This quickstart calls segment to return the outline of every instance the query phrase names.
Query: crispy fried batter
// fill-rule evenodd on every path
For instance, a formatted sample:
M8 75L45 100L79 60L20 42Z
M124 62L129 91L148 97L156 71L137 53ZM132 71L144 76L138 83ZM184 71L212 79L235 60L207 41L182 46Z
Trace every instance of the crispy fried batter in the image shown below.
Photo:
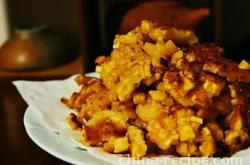
M237 63L232 60L226 58L221 56L223 51L222 48L213 45L203 44L196 44L189 48L188 52L194 54L199 57L198 61L205 63L203 70L212 73L216 74L227 79L227 81L234 82L243 82L250 83L250 70L242 69L239 68Z
M150 21L143 21L140 26L125 35L116 35L111 56L101 56L96 59L97 66L96 71L100 73L100 79L82 76L76 78L77 84L81 86L81 90L72 94L69 99L62 98L62 102L70 108L75 110L78 115L71 115L66 119L72 129L83 131L83 143L92 146L99 146L109 153L128 153L135 158L141 158L149 152L156 154L167 154L176 153L182 156L213 156L219 153L232 153L249 146L249 133L250 115L249 111L250 85L250 71L248 62L244 61L239 65L228 59L222 57L222 48L209 44L194 44L199 41L192 31L174 29L159 27ZM183 48L183 44L188 46Z

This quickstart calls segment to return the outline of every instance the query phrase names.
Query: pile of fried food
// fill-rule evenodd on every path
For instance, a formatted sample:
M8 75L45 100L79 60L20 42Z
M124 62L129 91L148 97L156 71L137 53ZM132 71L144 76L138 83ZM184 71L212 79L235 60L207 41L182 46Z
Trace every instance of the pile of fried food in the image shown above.
M129 154L134 158L140 158L149 155L209 156L226 156L249 146L249 121L248 116L249 104L250 64L244 60L239 64L222 56L222 48L209 44L198 43L198 39L192 31L160 27L150 21L144 20L141 25L125 35L117 35L114 40L113 49L111 56L101 56L96 59L96 72L100 73L100 78L88 77L81 75L76 78L76 82L81 86L81 90L72 94L70 98L61 98L63 103L76 111L68 116L67 121L73 130L81 131L83 136L82 142L86 145L96 147L101 147L109 153L122 153Z

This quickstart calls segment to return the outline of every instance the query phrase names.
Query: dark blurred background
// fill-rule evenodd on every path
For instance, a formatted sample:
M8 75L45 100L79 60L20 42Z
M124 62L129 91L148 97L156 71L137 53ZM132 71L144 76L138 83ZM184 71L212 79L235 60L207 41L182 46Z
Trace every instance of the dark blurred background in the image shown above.
M33 26L46 25L54 32L61 34L68 42L73 49L79 51L80 44L79 31L80 25L79 27L78 11L78 7L76 1L72 0L15 0L8 0L9 19L12 30L16 27L25 26Z
M137 26L142 19L149 19L161 25L194 30L197 34L202 42L213 42L225 48L225 56L237 60L243 58L249 60L250 54L250 21L247 19L250 18L250 2L242 0L235 1L233 0L90 0L51 0L6 0L6 6L8 30L8 38L13 37L16 28L25 27L29 28L44 25L47 27L46 35L57 35L64 43L66 49L62 49L61 58L69 59L65 61L57 61L50 65L44 65L44 67L34 67L8 70L7 68L0 69L0 75L35 74L47 69L53 69L49 73L58 74L73 74L77 72L88 72L94 70L94 59L101 54L109 54L112 49L112 41L116 33L122 34L127 32ZM57 70L58 66L62 69ZM0 58L0 67L1 65L1 56ZM1 21L0 25L5 22ZM1 32L0 34L0 42L1 40Z

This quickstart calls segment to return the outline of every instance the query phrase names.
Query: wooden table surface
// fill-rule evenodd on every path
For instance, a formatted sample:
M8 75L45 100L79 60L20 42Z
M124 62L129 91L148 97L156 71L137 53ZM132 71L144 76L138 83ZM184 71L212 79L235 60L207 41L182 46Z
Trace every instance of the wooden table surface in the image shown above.
M28 136L25 131L23 121L23 117L25 110L27 106L15 88L10 82L14 79L0 78L0 138L0 165L10 165L14 164L23 165L33 165L56 164L66 164L66 163L52 156L38 147Z

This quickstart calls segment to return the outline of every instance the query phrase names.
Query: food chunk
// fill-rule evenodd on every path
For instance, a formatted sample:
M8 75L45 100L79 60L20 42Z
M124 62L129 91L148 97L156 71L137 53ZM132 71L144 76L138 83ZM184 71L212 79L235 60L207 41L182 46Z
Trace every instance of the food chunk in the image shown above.
M236 108L229 114L228 115L226 121L230 129L225 132L225 142L231 152L235 152L235 151L240 149L249 141L249 137L247 129L245 124L246 122L246 118L242 113L238 107L234 107Z
M203 85L203 89L205 89L207 93L207 96L210 98L215 96L219 96L221 92L225 85L224 82L218 79L208 76Z
M114 153L120 153L128 150L129 148L129 142L127 137L125 136L126 137L117 138L114 143Z
M189 156L196 155L198 150L198 148L196 144L194 143L182 142L176 146L176 149L177 153L181 155L182 156Z
M134 126L129 126L128 131L128 137L130 141L131 145L130 143L131 156L135 158L139 158L143 157L146 153L147 149L147 146L144 139L144 135L142 131L138 128Z
M191 110L181 109L179 110L178 110L176 114L178 125L177 129L179 133L181 143L182 142L192 142L196 139L198 134L198 130L200 126L203 122L202 118L195 116L191 113L187 112Z
M151 121L148 125L147 127L148 133L148 135L147 135L150 140L158 145L161 149L166 150L168 149L173 145L178 143L179 136L175 129L166 129L162 128L162 127L159 122L155 121Z
M248 70L250 70L250 65L247 61L243 60L242 60L240 64L237 66L241 69Z
M149 99L148 99L146 103L142 105L138 105L136 109L136 112L138 116L142 121L146 122L150 122L152 120L156 120L160 118L160 117L166 113L167 113L168 109L167 108L163 106L159 103L153 100Z
M111 55L102 55L96 59L96 71L100 74L99 78L88 77L83 75L77 76L75 80L81 89L72 94L69 98L62 98L61 102L74 111L65 119L71 129L82 133L82 144L94 147L101 147L107 152L114 154L122 153L127 154L134 158L139 159L145 156L177 154L181 156L202 156L207 157L220 155L227 156L250 146L250 139L249 135L250 129L249 104L250 74L249 63L243 60L239 65L235 62L223 57L223 49L213 44L198 43L198 39L192 31L158 26L152 22L145 20L138 27L126 34L115 36Z
M163 42L159 42L155 44L149 43L146 42L143 47L143 50L148 54L149 54L152 60L152 64L154 67L158 67L161 66L160 59L166 57L173 56L171 55L177 51L177 47L170 39L169 41L165 43Z
M210 131L213 137L216 141L222 141L224 139L224 135L223 130L218 126L219 125L214 122L210 122L212 123L208 123L206 126Z
M149 90L149 94L153 100L158 101L164 101L167 97L166 93L161 91L155 91L151 90L150 92Z
M114 123L117 129L122 130L127 128L127 120L129 119L120 112L110 111L111 110L106 110L104 111L98 112L93 115L92 119L91 119L87 122L87 126L94 126L99 124L108 119L109 120L113 123Z
M133 95L133 100L134 104L141 104L145 103L146 97L144 93L139 92L135 92Z
M210 131L207 127L204 127L201 132L201 146L200 144L199 149L200 151L202 156L210 156L214 155L214 154L216 151L216 146L215 141Z

